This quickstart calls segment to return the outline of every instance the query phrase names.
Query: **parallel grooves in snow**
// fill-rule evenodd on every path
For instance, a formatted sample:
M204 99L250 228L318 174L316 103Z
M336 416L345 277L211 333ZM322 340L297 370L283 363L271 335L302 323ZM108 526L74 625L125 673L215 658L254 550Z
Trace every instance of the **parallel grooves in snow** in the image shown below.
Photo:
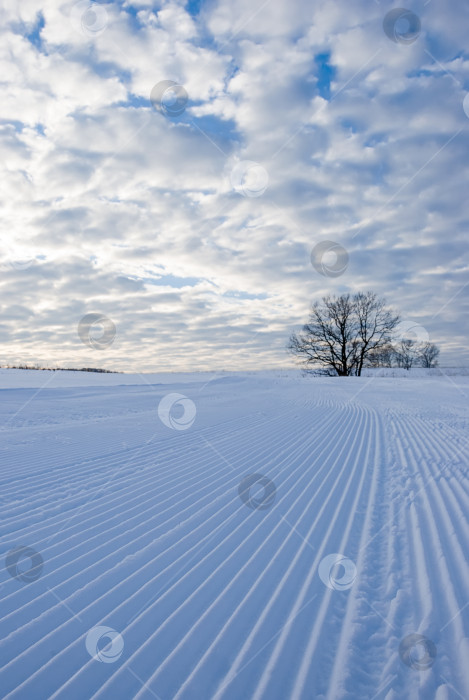
M153 426L154 411L129 412L129 426L136 429L132 448L114 449L109 434L95 452L92 444L64 446L45 441L30 467L11 447L3 451L1 552L23 543L36 548L44 557L44 570L37 582L24 585L0 571L2 600L0 684L5 698L117 698L191 700L195 697L216 700L308 700L313 697L336 700L451 697L451 684L469 698L469 673L467 669L469 577L467 441L461 431L462 399L456 424L444 413L435 421L389 391L389 409L382 395L373 402L373 385L306 380L291 387L280 385L259 409L235 382L228 389L244 408L234 416L217 415L212 424L178 433ZM402 665L398 655L399 640L414 631L434 639L439 654L432 670L421 675ZM122 633L125 652L116 664L100 664L89 656L84 645L88 630L103 623ZM272 478L277 488L275 503L266 511L249 510L236 491L242 478L253 471ZM356 563L357 576L350 589L339 591L326 587L317 573L322 558L337 551ZM97 421L103 430L114 425L112 414ZM22 427L3 432L20 442ZM56 430L44 425L45 437ZM120 412L115 426L125 425ZM42 428L34 427L36 442Z
M20 663L24 663L24 661L18 653L16 653L15 657L13 660L13 666L15 666ZM304 428L302 425L300 429L299 427L299 434L304 435ZM37 652L37 650L35 650L36 662L40 661L39 660L39 656ZM238 502L237 496L236 492L234 496L234 502ZM81 610L73 608L78 614L80 614ZM60 608L60 603L58 603L53 607L57 607ZM281 416L279 421L283 421L285 417ZM241 504L239 509L241 509L245 508L245 506ZM218 513L215 514L216 518L220 517ZM226 489L226 475L225 477L225 491ZM41 670L46 671L47 671L47 667L46 667ZM44 598L47 594L47 592L44 592ZM37 605L37 599L33 604ZM236 481L236 485L239 480L237 477ZM272 442L270 437L268 441ZM23 630L23 632L27 632L27 630ZM200 545L200 541L199 540L198 546ZM262 448L261 447L260 452L262 452ZM173 566L175 562L172 562ZM60 588L56 589L60 591ZM91 663L93 663L92 659L91 661L90 659ZM213 531L212 533L211 537L213 535ZM330 419L328 419L329 421L330 423ZM271 446L275 446L274 444ZM226 468L225 471L226 473ZM30 645L30 640L29 643Z

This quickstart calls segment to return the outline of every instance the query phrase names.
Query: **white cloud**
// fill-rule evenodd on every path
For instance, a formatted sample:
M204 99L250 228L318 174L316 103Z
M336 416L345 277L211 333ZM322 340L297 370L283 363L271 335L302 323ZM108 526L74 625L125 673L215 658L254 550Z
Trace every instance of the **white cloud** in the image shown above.
M295 5L278 0L253 8L252 3L224 0L204 6L199 17L190 16L181 2L106 4L107 27L94 38L75 30L69 16L74 3L45 3L39 41L37 3L6 4L3 13L4 38L0 66L6 80L0 128L4 262L36 257L34 266L4 268L0 279L3 358L106 366L127 369L254 367L289 363L284 347L290 330L306 318L310 300L323 294L373 288L422 325L443 348L442 363L467 363L467 264L464 241L467 234L465 141L469 124L462 107L469 66L460 25L467 10L455 5L452 17L433 3L421 10L422 34L410 47L391 42L381 29L386 8L359 1L328 3L319 8L306 1ZM79 319L89 311L100 311L114 320L119 331L113 346L100 354L80 344L76 330ZM308 257L315 242L334 239L350 251L347 273L334 280L321 277L312 268ZM168 78L182 83L190 96L186 111L179 122L155 111L148 100L153 85ZM261 197L244 197L232 189L230 174L236 162L255 161L268 171L269 185ZM319 55L329 55L330 96L320 66ZM24 37L37 27L33 42Z

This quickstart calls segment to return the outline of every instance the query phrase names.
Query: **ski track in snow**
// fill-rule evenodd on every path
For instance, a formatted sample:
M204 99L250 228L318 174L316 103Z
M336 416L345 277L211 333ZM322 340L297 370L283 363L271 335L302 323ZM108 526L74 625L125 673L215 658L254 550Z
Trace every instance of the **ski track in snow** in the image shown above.
M1 555L22 544L38 550L45 563L40 577L31 583L18 582L1 567L0 686L4 698L208 700L377 700L469 698L469 498L467 417L469 377L406 380L397 378L324 379L265 373L215 377L180 377L171 384L125 385L88 386L94 380L83 376L83 386L46 386L44 390L17 388L3 372L0 408ZM198 413L193 427L174 431L162 424L156 411L161 398L174 391L193 399ZM123 654L111 664L91 658L84 643L89 630L98 625L110 626L123 636ZM266 510L251 510L240 499L237 486L246 475L255 472L274 480L276 501ZM340 553L355 562L356 579L345 591L326 586L318 574L319 563L330 553ZM437 654L431 667L419 671L404 664L399 655L400 640L417 632L435 643Z

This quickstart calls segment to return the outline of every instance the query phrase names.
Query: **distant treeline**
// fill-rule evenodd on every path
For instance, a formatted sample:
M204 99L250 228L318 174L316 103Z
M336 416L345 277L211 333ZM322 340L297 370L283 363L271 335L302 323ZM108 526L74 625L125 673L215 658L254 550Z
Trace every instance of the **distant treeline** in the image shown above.
M110 373L122 373L115 371L98 368L75 368L43 367L36 365L31 366L24 364L18 365L8 365L1 368L16 369L34 370L49 371L70 371L87 372Z

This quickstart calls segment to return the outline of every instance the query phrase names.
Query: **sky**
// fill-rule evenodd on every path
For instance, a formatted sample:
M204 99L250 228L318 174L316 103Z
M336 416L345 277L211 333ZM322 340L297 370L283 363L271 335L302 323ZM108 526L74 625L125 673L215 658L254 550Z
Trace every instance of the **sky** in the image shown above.
M468 333L469 123L469 5L461 0L406 2L405 9L383 0L184 0L98 3L4 1L0 10L2 95L0 106L1 229L0 264L0 365L24 362L66 367L92 366L125 371L227 370L289 367L294 361L285 350L289 335L307 321L310 304L326 295L371 290L384 297L422 337L441 346L441 366L469 365Z

